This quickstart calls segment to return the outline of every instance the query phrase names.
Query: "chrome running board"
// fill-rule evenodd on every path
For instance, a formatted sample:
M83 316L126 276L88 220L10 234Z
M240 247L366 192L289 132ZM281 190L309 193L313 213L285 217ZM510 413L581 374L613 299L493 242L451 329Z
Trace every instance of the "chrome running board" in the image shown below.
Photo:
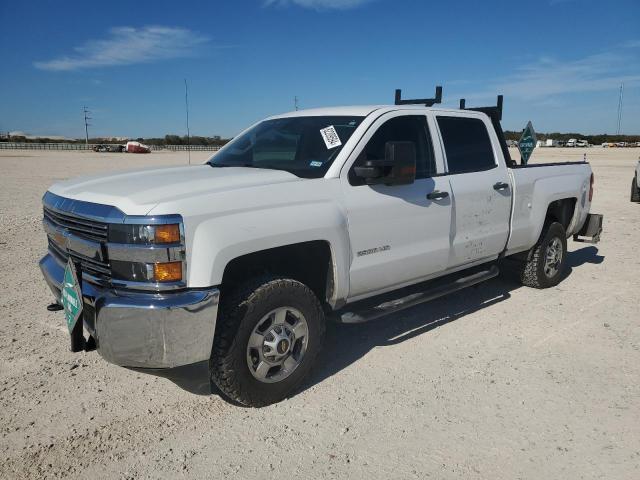
M381 317L455 292L491 279L499 275L500 271L494 264L490 269L477 272L464 277L458 277L446 283L442 283L446 277L428 282L430 287L421 291L415 291L415 287L406 288L372 299L367 299L344 307L341 311L337 312L339 322L349 324L364 323ZM380 304L381 297L385 300ZM397 298L392 298L395 293ZM409 293L410 289L414 293Z

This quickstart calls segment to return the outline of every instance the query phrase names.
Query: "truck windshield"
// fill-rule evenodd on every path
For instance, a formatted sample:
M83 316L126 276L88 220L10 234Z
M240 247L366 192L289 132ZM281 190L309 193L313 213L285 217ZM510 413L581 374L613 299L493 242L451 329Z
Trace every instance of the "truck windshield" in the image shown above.
M263 121L229 143L226 147L211 158L207 163L213 167L245 167L284 170L302 178L320 178L324 176L340 151L362 121L364 117L335 116L317 116L315 117L293 117Z

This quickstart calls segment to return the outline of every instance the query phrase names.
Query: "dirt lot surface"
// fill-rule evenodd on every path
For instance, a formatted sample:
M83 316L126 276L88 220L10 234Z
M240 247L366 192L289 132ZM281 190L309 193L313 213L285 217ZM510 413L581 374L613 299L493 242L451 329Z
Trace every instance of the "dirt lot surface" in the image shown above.
M158 153L145 156L68 152L0 151L0 415L0 478L323 478L640 479L640 204L629 203L629 187L640 149L540 149L534 153L535 161L577 159L586 151L597 177L593 211L605 214L605 233L598 246L569 242L570 275L557 287L543 292L521 287L508 274L463 292L363 326L329 326L326 348L317 369L302 391L283 403L259 410L235 407L214 396L194 396L167 380L132 372L106 363L95 353L73 354L68 351L69 340L62 313L50 313L44 308L52 299L36 265L46 249L41 223L40 197L52 182L75 175L146 166L185 163L185 154ZM203 161L207 153L194 153L191 159Z

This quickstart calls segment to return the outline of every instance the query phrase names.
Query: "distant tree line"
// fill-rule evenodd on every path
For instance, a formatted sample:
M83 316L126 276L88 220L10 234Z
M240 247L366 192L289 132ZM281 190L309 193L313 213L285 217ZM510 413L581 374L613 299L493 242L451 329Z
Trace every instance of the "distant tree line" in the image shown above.
M229 142L230 139L225 139L218 136L209 137L197 136L190 136L192 137L173 135L165 135L165 138L154 138L138 139L141 143L145 143L149 145L186 145L188 144L193 145L222 146Z
M208 137L200 136L191 136L188 140L186 136L174 135L170 134L159 138L141 138L131 139L145 144L157 146L172 145L203 145L214 146L216 145L223 146L231 140L217 136ZM590 144L599 145L603 143L632 142L640 142L640 135L612 135L608 134L590 135L586 135L578 133L563 133L556 132L552 133L536 133L537 138L540 140L552 139L566 141L572 138L587 140ZM32 143L84 143L85 139L52 139L43 137L35 138L27 138L23 136L13 136L0 134L0 141L5 142ZM111 138L103 138L98 137L89 139L90 144L122 144L128 140L118 140ZM504 131L507 140L513 140L518 141L523 132L511 131Z
M188 140L186 136L170 135L166 135L162 138L138 138L132 139L144 144L157 146L172 145L216 145L223 146L231 140L218 136L209 137L197 136L191 136ZM44 137L34 138L27 138L24 136L0 135L0 141L5 142L28 143L84 143L85 139L52 139ZM122 144L127 142L127 140L108 138L94 137L96 138L89 138L89 144Z
M588 135L577 133L561 133L557 132L551 133L540 133L536 132L537 140L544 140L550 139L566 141L570 139L583 139L594 145L600 145L604 143L633 142L640 142L640 135L612 135L608 134ZM504 131L507 140L513 140L518 141L522 135L522 132L510 131Z

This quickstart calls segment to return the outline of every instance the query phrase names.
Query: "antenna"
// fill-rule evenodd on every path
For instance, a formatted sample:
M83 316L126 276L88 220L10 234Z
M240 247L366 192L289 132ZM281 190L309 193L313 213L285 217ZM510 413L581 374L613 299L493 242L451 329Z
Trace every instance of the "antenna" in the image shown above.
M91 120L92 118L88 116L91 112L88 110L86 106L84 106L83 109L84 116L85 132L85 140L87 147L88 145L88 128L91 124L88 123L88 120Z
M186 116L187 138L188 163L190 166L190 138L189 119L189 115L188 92L188 87L186 78L184 79L185 89L185 100Z
M295 111L298 111L299 109L298 97L296 95L294 98L294 105Z
M624 93L624 84L622 83L620 87L619 96L618 112L617 123L617 128L616 133L618 136L621 132L622 114L623 97Z

